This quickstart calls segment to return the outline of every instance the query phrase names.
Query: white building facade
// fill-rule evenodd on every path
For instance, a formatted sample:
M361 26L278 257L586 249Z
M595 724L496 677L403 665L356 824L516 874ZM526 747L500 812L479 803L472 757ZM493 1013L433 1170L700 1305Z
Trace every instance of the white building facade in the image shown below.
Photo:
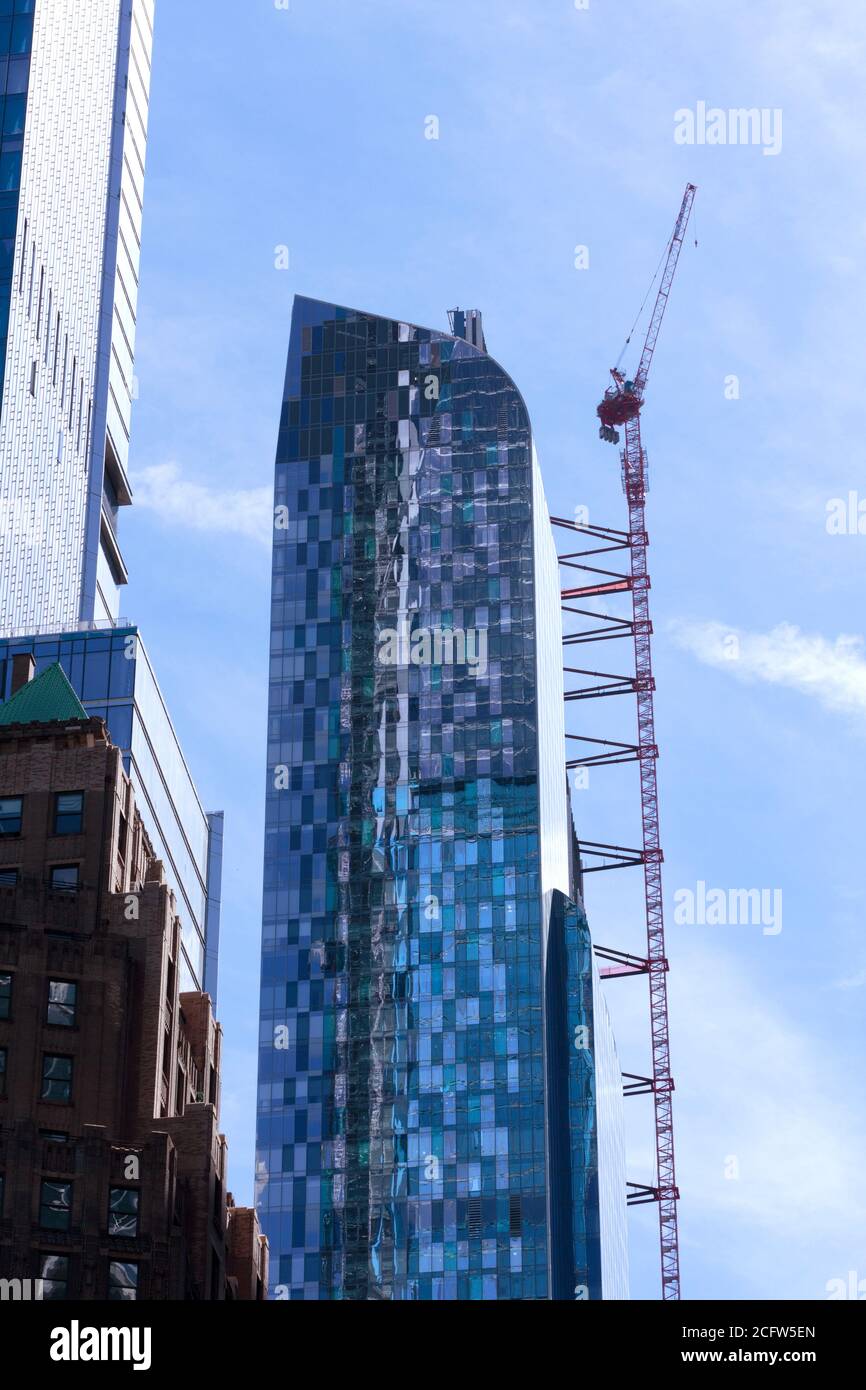
M9 153L16 161L0 179L5 233L11 229L15 174L19 182L8 305L8 328L0 321L6 348L0 419L0 632L70 628L116 622L120 590L128 578L117 538L118 510L132 501L127 475L131 408L135 392L134 355L153 25L153 0L14 0L18 9L7 40L0 15L0 46L8 42L6 107L14 96L17 125Z

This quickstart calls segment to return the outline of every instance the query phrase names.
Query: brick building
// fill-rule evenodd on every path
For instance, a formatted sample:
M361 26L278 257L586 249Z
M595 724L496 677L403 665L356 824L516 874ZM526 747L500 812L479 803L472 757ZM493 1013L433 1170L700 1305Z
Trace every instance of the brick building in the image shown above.
M267 1247L253 1210L235 1207L226 1186L227 1145L219 1130L221 1030L206 993L179 993L180 920L161 863L154 855L119 749L112 745L102 721L88 716L58 664L33 681L31 659L25 656L16 672L12 697L0 709L0 1279L43 1280L43 1298L74 1299L262 1299L267 1288Z

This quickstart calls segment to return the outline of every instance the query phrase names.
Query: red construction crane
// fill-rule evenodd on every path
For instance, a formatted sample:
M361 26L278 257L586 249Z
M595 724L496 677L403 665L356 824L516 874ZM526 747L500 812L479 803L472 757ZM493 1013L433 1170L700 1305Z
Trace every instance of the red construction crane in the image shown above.
M638 722L637 759L640 769L647 932L647 972L649 980L652 1036L652 1092L654 1100L657 1160L656 1188L643 1190L659 1204L661 1254L662 1298L673 1301L680 1297L676 1176L672 1116L673 1083L670 1068L665 946L660 839L653 698L654 684L652 664L645 503L648 487L647 464L641 441L640 417L648 376L697 189L688 184L669 245L664 270L636 377L628 381L617 367L611 370L613 381L598 409L601 438L619 443L618 425L625 426L625 446L622 452L623 484L629 507L628 547L630 551Z
M619 444L619 426L625 426L625 447L622 452L622 476L629 509L628 532L550 517L553 525L586 538L591 548L559 555L559 564L582 575L582 583L561 590L562 611L592 621L593 626L570 632L562 638L566 649L631 638L636 652L634 676L566 665L566 673L594 681L565 691L565 700L579 702L634 694L637 702L638 742L633 744L568 733L567 738L590 749L567 762L568 768L599 768L631 762L639 764L643 839L641 849L580 840L581 875L639 866L644 870L647 936L647 958L595 944L603 978L610 979L647 975L649 981L653 1064L651 1077L623 1073L625 1096L653 1095L658 1173L654 1185L629 1182L628 1206L658 1202L660 1222L662 1298L676 1301L680 1296L676 1182L672 1118L673 1083L670 1067L661 865L653 697L653 683L645 502L648 489L647 462L641 443L640 418L649 371L697 190L688 184L675 228L655 275L664 268L638 370L631 381L616 366L611 372L613 383L598 408L601 438ZM585 599L631 592L632 620L578 606ZM598 558L629 550L630 572L601 568Z

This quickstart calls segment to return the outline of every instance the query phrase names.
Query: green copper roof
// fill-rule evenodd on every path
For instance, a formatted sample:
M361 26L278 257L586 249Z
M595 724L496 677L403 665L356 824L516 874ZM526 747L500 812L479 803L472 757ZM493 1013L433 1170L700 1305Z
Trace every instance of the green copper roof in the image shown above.
M60 664L55 663L41 674L23 686L4 704L0 706L0 726L35 723L66 722L89 719L90 717L77 697Z

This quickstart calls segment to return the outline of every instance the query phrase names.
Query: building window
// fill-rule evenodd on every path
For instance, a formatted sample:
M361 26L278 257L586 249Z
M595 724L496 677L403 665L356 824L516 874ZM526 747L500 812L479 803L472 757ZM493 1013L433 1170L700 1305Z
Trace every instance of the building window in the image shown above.
M8 1050L5 1048L0 1048L0 1099L6 1096L6 1084L7 1064Z
M44 1301L55 1301L67 1299L69 1276L69 1261L68 1257L53 1255L42 1255L40 1263L40 1277L42 1281L42 1296Z
M108 1297L109 1301L134 1301L138 1300L139 1274L139 1265L134 1263L115 1261L109 1261L109 1276Z
M11 1016L12 986L13 975L6 973L0 973L0 1020L8 1020Z
M140 1192L136 1189L126 1188L111 1188L109 1194L108 1234L116 1237L135 1238L138 1234Z
M19 872L17 868L2 868L0 871L0 887L13 887L17 886Z
M79 792L57 794L55 798L54 835L73 834L81 834L83 826L84 792Z
M0 799L0 837L20 836L22 825L23 797Z
M54 1026L73 1028L76 1023L77 995L77 985L73 983L60 981L49 981L48 996L47 1023Z
M53 866L51 870L50 886L53 891L71 893L77 892L79 885L79 865L61 865Z
M65 1132L50 1130L40 1130L40 1137L44 1142L59 1143L69 1143L69 1133Z
M70 1103L72 1095L73 1061L72 1057L45 1054L43 1060L42 1088L41 1099L61 1103Z
M12 55L22 55L29 52L32 44L33 24L33 16L26 14L21 14L12 20L11 33L8 52ZM19 10L24 7L18 6Z
M39 1225L46 1230L66 1231L70 1229L72 1198L72 1184L68 1182L43 1181L41 1185Z

